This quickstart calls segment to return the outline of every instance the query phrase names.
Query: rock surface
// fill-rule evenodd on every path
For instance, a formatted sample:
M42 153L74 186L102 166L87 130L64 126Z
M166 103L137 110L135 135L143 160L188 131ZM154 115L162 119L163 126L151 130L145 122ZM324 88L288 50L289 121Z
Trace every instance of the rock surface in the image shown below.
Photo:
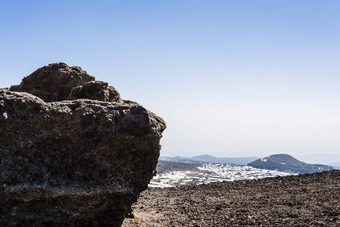
M95 81L95 78L79 67L75 66L69 66L64 63L53 63L38 69L27 77L24 77L20 85L15 85L10 87L11 91L27 92L36 96L47 102L55 101L59 101L66 100L70 93L72 89L78 86L81 86L90 81Z
M71 100L84 98L91 99L108 102L120 102L121 100L120 96L117 90L111 86L107 86L109 84L101 81L91 81L89 82L88 82L83 85L78 86L72 89L67 99Z
M340 170L335 170L318 173L254 180L246 180L230 182L214 183L202 185L186 186L174 188L150 188L142 193L137 202L133 206L134 219L128 218L124 220L123 227L147 227L152 226L156 227L171 226L179 227L186 226L268 226L280 226L284 227L291 226L332 226L336 227L340 226Z
M145 190L155 171L159 155L161 134L166 126L163 120L137 103L121 99L117 91L103 82L89 82L95 79L78 67L70 67L63 63L56 63L40 68L29 76L24 78L21 84L7 89L0 89L0 226L120 226L141 191Z

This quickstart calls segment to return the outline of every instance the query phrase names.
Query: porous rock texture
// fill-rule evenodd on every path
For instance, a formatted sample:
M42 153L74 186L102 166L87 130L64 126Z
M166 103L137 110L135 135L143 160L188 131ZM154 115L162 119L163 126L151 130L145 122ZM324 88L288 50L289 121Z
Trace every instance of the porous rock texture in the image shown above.
M24 79L20 85L13 86L9 89L0 89L0 226L120 226L141 191L145 190L155 171L159 155L161 134L166 126L164 120L147 110L137 103L121 99L118 92L106 83L95 81L95 78L79 67L71 67L63 63L54 63L39 69Z

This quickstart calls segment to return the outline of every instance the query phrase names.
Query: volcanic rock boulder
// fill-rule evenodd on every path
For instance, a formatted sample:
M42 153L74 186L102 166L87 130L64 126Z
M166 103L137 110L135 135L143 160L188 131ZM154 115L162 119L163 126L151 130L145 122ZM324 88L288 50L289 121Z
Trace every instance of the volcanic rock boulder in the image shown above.
M146 188L154 174L159 155L161 134L166 126L163 119L150 112L137 103L120 99L119 94L106 92L109 87L101 82L88 85L86 81L95 79L78 67L70 67L63 63L45 66L24 79L21 85L6 89L0 89L0 226L120 226L125 216L130 210L131 205L136 201L140 192ZM78 99L66 100L78 86L88 91L79 96L83 99ZM111 97L114 102L107 102L94 100L101 90L110 95L98 97ZM96 86L94 95L86 86ZM27 92L10 91L18 90Z
M45 101L49 102L54 101L59 101L66 100L70 93L72 89L78 86L81 86L90 81L95 81L95 77L90 75L79 67L75 66L69 66L64 63L53 63L38 69L27 77L24 77L20 85L11 86L10 90L12 91L27 92L39 97Z

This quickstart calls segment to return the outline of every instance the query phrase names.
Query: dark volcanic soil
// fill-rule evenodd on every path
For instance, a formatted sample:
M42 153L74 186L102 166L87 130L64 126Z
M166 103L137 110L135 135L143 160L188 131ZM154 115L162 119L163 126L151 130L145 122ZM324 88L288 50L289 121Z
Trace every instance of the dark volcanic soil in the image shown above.
M286 177L268 178L259 180L248 180L209 184L197 186L188 186L173 188L151 188L144 192L134 206L134 218L125 219L122 227L143 226L340 226L340 170Z

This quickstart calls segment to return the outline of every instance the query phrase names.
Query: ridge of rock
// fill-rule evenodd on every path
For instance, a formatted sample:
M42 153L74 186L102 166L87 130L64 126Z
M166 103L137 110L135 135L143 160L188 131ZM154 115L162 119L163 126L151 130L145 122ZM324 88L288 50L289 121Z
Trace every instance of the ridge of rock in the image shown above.
M9 89L0 89L0 226L120 226L141 191L145 190L155 171L159 156L162 133L166 127L164 120L135 102L121 99L118 92L106 83L97 81L79 67L70 67L64 63L55 63L41 68L25 78L19 86L13 86Z

